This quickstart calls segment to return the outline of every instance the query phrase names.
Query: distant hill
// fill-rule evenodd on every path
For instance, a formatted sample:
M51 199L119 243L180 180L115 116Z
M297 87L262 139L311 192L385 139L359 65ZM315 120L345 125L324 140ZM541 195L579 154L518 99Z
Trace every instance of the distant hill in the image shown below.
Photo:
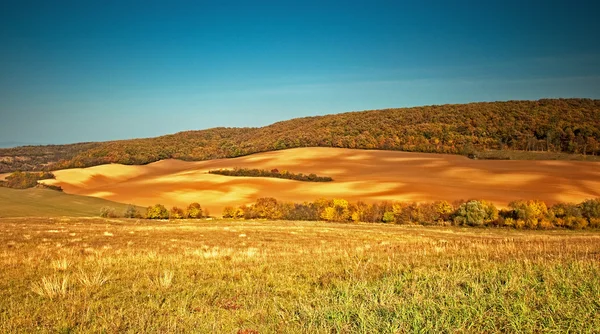
M536 101L517 101L458 104L364 111L294 119L259 128L216 128L205 130L184 132L152 138L66 145L40 146L29 146L0 150L0 171L55 169L92 166L106 163L143 164L169 158L188 160L203 160L234 157L255 153L297 147L332 147L458 154L488 158L506 158L505 152L516 151L543 151L557 153L600 155L600 100L584 99L544 99ZM532 154L533 159L548 157L547 155ZM488 154L491 149L504 154ZM519 158L528 158L520 153ZM565 157L559 154L552 158Z
M54 217L59 216L82 217L92 217L99 216L102 207L111 207L115 209L118 214L123 214L128 205L98 198L68 194L61 192L52 190L36 188L24 189L12 189L0 187L0 217ZM138 207L139 212L143 212L143 208Z

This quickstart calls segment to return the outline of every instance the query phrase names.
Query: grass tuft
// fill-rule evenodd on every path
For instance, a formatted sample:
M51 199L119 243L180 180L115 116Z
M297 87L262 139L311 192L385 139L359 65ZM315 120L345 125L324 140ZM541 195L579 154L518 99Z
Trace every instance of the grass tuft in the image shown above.
M153 286L160 289L166 289L170 288L173 282L174 274L175 273L171 270L164 270L163 272L156 277L155 278L151 278L150 280Z
M47 277L46 276L42 277L41 282L37 282L32 284L31 289L34 293L51 300L61 297L65 297L67 293L69 278L67 275L61 277L57 276Z

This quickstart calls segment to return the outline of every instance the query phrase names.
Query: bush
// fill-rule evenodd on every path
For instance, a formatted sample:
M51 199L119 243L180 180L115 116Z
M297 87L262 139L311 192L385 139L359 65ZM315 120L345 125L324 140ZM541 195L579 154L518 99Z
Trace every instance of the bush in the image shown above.
M168 219L169 217L169 212L164 206L160 204L155 205L147 208L146 214L146 218L151 219Z
M107 218L117 218L118 216L116 213L116 212L115 208L111 207L102 207L100 210L100 217Z
M518 219L523 220L526 228L534 229L538 227L538 225L548 218L548 210L546 205L543 201L533 200L526 201L520 200L509 203L509 206L513 211L514 216ZM542 224L546 226L546 223Z
M131 205L128 205L125 211L124 216L126 218L139 218L140 216L140 214L135 206Z
M394 213L390 211L386 211L383 216L382 220L384 223L388 223L393 222L395 221L394 214Z
M600 228L600 218L590 218L589 221L589 227L594 228Z
M222 217L225 218L239 218L234 216L236 211L232 206L227 206L223 208Z
M485 201L472 200L461 205L457 210L455 214L454 221L456 225L483 226L492 223L498 219L498 212L494 205Z
M299 204L295 203L297 204L293 204L293 209L284 215L283 219L295 220L306 221L316 221L320 218L316 206L312 203L305 203Z
M327 221L346 222L350 220L351 214L349 208L349 204L347 200L341 199L334 199L328 203L328 204L321 213L320 218Z
M565 219L565 227L569 228L570 229L583 229L587 227L588 226L588 222L585 218L581 217L569 217Z
M172 207L169 213L169 219L180 219L185 218L185 213L182 209L175 206L173 207Z
M209 173L214 174L229 176L261 177L267 177L287 179L300 181L313 182L329 182L334 180L330 177L326 177L318 176L316 174L312 173L308 175L305 175L301 173L295 174L287 171L279 172L278 169L266 170L255 169L239 168L232 169L234 170L228 169L210 170Z
M21 172L17 171L7 176L4 181L0 183L0 186L5 187L19 189L24 189L36 187L38 184L38 180L51 179L56 178L53 174L49 172ZM57 188L53 190L58 190Z
M550 208L549 213L555 217L559 218L572 217L582 217L581 209L579 205L571 203L557 203Z
M581 203L580 206L583 217L588 218L586 219L596 218L600 218L600 199L590 199Z

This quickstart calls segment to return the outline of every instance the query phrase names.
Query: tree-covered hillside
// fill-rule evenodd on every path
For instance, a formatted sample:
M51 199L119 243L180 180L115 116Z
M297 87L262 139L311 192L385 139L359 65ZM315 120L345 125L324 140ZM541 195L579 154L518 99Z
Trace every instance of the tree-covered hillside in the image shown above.
M10 149L0 149L0 171L53 169L75 167L84 167L107 163L144 164L168 158L188 160L203 160L238 156L279 149L315 146L349 148L394 150L472 155L489 150L546 151L595 155L600 153L600 100L582 99L544 99L537 101L517 101L459 104L365 111L294 119L259 128L218 128L196 131L189 131L153 138L54 146L33 146Z

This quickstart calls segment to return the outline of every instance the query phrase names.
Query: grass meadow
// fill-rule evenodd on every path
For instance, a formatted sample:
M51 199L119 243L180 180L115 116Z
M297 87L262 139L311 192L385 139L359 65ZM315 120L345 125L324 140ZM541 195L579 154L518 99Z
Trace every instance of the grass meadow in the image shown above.
M45 217L67 216L72 217L89 217L98 216L102 207L111 207L121 214L125 211L128 205L99 198L75 195L53 190L36 188L24 189L13 189L0 187L0 218L7 217L28 217L32 216ZM144 208L136 207L140 210L144 210Z
M204 333L346 333L469 332L598 332L600 322L600 233L592 231L524 231L497 229L416 227L379 224L339 224L312 222L203 220L169 222L128 219L74 218L2 218L0 224L0 332L78 333L82 332L137 333L191 332Z

